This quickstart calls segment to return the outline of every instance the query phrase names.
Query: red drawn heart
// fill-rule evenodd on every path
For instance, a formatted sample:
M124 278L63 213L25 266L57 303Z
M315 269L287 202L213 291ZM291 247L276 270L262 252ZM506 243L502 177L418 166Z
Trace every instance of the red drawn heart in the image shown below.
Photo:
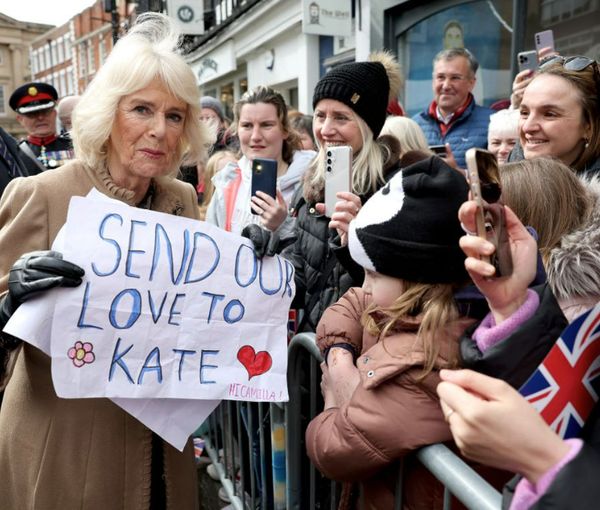
M249 381L252 377L260 375L270 370L272 363L271 355L266 351L261 351L256 353L253 347L249 345L245 345L238 350L237 358L246 369L249 376Z

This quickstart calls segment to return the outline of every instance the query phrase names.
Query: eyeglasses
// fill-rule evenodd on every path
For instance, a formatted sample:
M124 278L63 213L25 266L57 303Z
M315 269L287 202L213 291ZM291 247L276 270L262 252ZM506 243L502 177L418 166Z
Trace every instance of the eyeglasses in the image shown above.
M542 70L558 63L562 64L563 68L570 71L580 72L587 68L588 66L596 64L595 60L589 58L584 56L578 56L564 57L559 55L555 55L547 58L542 61L539 66L539 69ZM597 65L594 67L597 68Z

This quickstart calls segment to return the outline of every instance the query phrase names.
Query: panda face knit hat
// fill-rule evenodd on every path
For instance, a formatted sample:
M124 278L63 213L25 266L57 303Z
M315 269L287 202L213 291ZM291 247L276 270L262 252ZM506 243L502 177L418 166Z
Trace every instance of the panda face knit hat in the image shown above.
M364 62L354 62L339 65L330 70L316 85L313 96L313 109L322 99L333 99L339 101L349 107L364 120L371 130L374 138L378 137L385 121L388 102L392 99L396 99L402 82L399 65L391 54L386 52L378 52L370 55L370 61Z
M464 234L458 219L458 210L468 196L468 187L465 177L447 165L440 157L430 157L402 169L381 189L368 200L350 225L349 230L348 244L352 258L364 268L386 275L414 282L429 283L460 283L469 279L464 265L465 256L459 246L459 238Z

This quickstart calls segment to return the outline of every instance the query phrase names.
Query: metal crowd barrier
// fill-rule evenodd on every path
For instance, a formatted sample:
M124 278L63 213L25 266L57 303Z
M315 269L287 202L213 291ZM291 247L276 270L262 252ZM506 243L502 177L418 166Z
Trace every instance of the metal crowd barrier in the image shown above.
M313 333L300 333L293 338L288 348L288 380L289 402L285 404L272 404L224 401L209 418L208 430L205 434L206 448L217 471L223 487L235 510L293 510L336 509L341 485L326 479L313 467L305 453L304 435L307 423L323 409L320 388L320 364L322 360ZM444 510L451 510L452 494L468 508L474 510L500 510L502 495L443 444L437 444L420 449L414 455L445 487L444 498ZM394 509L402 509L402 467L399 468Z

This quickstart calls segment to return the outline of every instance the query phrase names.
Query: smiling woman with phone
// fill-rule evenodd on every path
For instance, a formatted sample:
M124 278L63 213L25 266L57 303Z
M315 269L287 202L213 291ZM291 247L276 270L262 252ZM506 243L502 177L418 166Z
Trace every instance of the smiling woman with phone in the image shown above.
M260 86L243 95L234 107L234 121L232 126L239 139L242 156L236 163L230 163L213 178L215 191L207 210L206 220L226 230L239 234L247 224L256 223L270 231L275 231L283 224L287 217L288 202L300 182L302 176L315 155L314 151L302 150L299 136L290 128L286 103L281 95L270 87ZM256 195L251 194L252 188L253 164L254 160L265 160L260 169L276 165L276 172L272 174L277 182L277 195L273 197L262 191L257 191ZM261 180L265 183L266 173L261 173Z
M590 175L600 173L600 70L597 62L587 57L581 56L564 57L558 55L548 58L540 64L538 73L525 90L520 107L519 134L520 146L515 147L508 160L515 161L537 157L555 157L579 173Z
M386 117L386 110L389 99L396 97L401 83L400 69L396 61L389 53L381 52L372 54L368 62L356 62L340 65L328 72L316 85L313 97L314 118L313 129L319 148L318 154L305 175L303 188L298 190L292 202L292 214L296 217L295 242L283 252L295 265L296 298L293 305L304 310L304 318L300 327L305 330L314 330L323 311L334 302L352 285L361 285L365 273L351 261L346 245L348 223L355 217L365 200L378 190L398 169L399 148L396 139L391 136L378 138ZM328 163L328 153L342 147L351 147L351 168L346 169L349 175L349 191L338 193L333 213L325 210L324 205L327 169L337 165Z

